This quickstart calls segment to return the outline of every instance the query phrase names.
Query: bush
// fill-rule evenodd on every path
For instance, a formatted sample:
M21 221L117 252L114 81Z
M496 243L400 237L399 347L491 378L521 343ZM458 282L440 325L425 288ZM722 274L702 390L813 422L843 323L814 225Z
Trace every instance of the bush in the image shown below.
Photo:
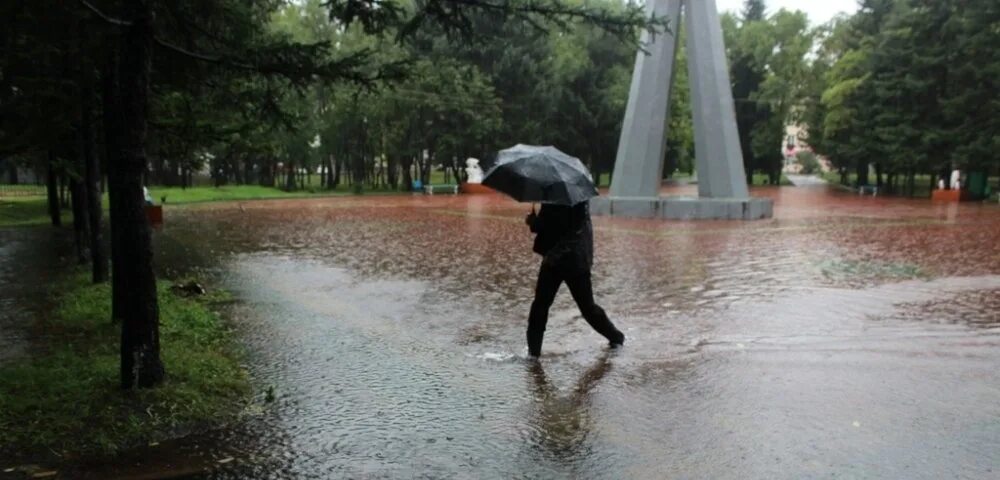
M815 174L820 173L821 169L819 162L815 154L810 151L801 151L796 154L796 161L802 168L800 173L807 174Z

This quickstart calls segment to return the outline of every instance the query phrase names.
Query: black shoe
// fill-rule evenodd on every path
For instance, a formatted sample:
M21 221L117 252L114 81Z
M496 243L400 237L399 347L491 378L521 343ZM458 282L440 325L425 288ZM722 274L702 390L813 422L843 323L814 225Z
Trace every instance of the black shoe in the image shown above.
M625 338L626 337L622 334L619 340L611 341L609 342L609 346L611 349L615 349L622 348L624 344Z

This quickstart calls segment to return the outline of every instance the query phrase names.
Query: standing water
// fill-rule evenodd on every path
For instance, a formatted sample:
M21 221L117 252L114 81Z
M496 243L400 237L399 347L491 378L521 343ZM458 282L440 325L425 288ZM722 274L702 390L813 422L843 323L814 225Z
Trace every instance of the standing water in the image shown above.
M625 348L611 352L582 319L564 288L552 310L541 361L525 360L524 331L538 265L523 218L527 208L497 196L365 197L213 204L167 210L166 229L156 235L160 271L206 274L241 300L226 313L247 351L252 379L261 391L272 387L276 395L241 426L185 441L180 454L230 460L199 476L207 478L905 478L1000 478L1000 208L984 205L936 205L926 201L846 196L823 189L773 189L756 192L776 200L775 220L753 222L674 222L595 218L595 295L627 337Z

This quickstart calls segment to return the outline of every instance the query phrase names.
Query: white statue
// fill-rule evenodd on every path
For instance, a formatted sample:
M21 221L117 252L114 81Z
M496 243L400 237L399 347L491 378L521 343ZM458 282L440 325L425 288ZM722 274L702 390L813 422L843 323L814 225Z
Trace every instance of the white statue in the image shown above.
M467 174L467 182L471 184L481 184L483 180L483 172L479 165L479 160L474 158L468 158L466 161L467 168L465 169Z
M950 188L954 190L959 190L961 186L960 178L961 178L960 170L956 169L952 171L951 175Z

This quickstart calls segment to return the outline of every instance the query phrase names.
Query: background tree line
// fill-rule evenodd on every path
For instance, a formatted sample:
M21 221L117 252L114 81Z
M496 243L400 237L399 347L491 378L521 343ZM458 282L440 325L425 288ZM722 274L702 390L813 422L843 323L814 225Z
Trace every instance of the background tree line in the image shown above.
M574 23L551 35L518 19L474 14L463 19L462 27L476 34L469 41L453 42L456 24L430 24L412 32L402 44L382 31L369 32L360 22L346 28L320 0L263 3L240 14L217 8L215 15L243 15L241 35L265 35L305 44L326 43L335 55L363 54L368 65L396 63L405 74L340 89L308 80L292 88L265 75L255 78L194 63L154 78L147 184L191 185L193 172L209 171L214 183L257 184L286 188L408 189L414 179L428 183L433 169L444 170L446 181L460 181L467 156L489 160L498 149L520 142L553 144L585 160L598 175L611 173L635 53L633 43L620 41L622 33L591 23ZM805 125L810 146L840 172L842 183L871 184L912 195L917 177L932 181L954 168L990 175L997 170L996 92L998 67L997 5L990 1L934 2L914 0L863 0L859 12L812 28L803 13L781 10L767 14L764 0L747 0L741 13L722 15L747 178L758 172L777 184L785 161L781 148L788 122ZM68 200L85 169L75 167L66 148L24 153L37 136L14 134L19 128L6 128L17 141L4 144L7 167L25 163L52 174ZM685 67L678 69L667 145L665 177L677 172L694 173L694 150ZM45 125L49 137L67 120L67 108L5 116L10 126ZM83 34L93 46L67 41L62 60L50 58L56 51L40 52L47 62L69 72L69 58L88 59L68 51L99 47L99 38ZM630 5L619 0L568 0L566 5L626 13ZM49 105L68 91L49 83ZM37 55L12 51L6 60L39 59ZM65 37L86 26L65 24L60 32ZM22 14L8 16L13 23L32 22ZM10 28L6 40L14 43L16 28ZM686 61L683 46L679 52L679 65ZM192 33L178 30L179 37L190 38ZM37 12L58 12L39 5ZM48 94L37 84L36 95Z
M990 175L1000 174L1000 117L1000 99L996 94L1000 89L1000 36L1000 3L988 0L936 1L922 0L862 0L858 14L837 19L822 28L810 70L803 119L810 129L809 142L816 151L826 156L840 173L841 183L868 184L911 195L917 191L917 176L925 177L931 187L955 167L968 172L969 188L982 191Z
M611 174L636 53L637 30L630 31L631 42L619 42L614 33L594 24L575 24L550 36L519 21L497 21L490 17L472 18L468 27L478 35L474 42L451 43L447 29L426 27L404 45L377 44L381 56L411 61L405 80L381 84L375 89L340 90L335 96L321 86L291 100L299 109L303 127L297 137L269 142L285 148L270 156L270 165L281 162L287 182L262 177L267 184L302 189L310 172L326 172L320 186L333 189L343 184L367 188L408 189L415 178L427 183L433 168L444 169L446 181L461 181L466 157L481 158L488 165L497 150L519 143L552 144L584 160L598 178ZM781 145L786 123L797 118L808 81L808 55L816 35L804 13L781 10L768 17L762 0L749 0L742 14L723 17L748 174L762 172L777 185L783 164ZM378 43L378 39L359 30L333 29L318 0L285 5L273 16L272 29L305 41L329 40L344 49L365 48ZM677 70L667 142L665 178L677 172L694 173L693 132L686 67ZM570 4L622 13L633 4L619 0L570 0ZM223 167L227 181L240 182L239 170L231 163ZM678 53L678 66L687 64L683 46ZM318 134L319 146L305 148ZM685 37L680 25L671 33Z

